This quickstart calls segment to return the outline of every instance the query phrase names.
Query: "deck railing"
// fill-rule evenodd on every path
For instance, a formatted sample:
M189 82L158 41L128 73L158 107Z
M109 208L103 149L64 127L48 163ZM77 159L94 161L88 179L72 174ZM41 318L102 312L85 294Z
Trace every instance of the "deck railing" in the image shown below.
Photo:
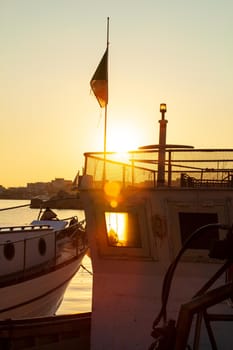
M107 181L113 181L120 182L124 188L131 186L136 187L153 188L161 186L166 187L218 187L233 188L233 149L166 149L165 154L165 160L163 168L163 183L158 183L159 160L159 149L154 150L140 151L129 152L122 161L118 159L119 155L115 153L109 152L104 155L104 153L85 153L85 169L84 173L85 177L86 185L93 188L102 188Z

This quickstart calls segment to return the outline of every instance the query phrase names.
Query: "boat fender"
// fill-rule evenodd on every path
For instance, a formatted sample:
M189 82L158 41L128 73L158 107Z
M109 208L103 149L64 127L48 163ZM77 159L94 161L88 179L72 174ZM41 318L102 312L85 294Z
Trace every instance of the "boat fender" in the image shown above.
M7 260L12 260L14 258L15 254L15 248L14 243L10 242L12 241L7 241L7 242L4 246L4 255Z
M151 218L151 223L152 229L154 236L159 238L162 239L166 236L166 232L165 225L166 227L165 220L160 215L156 214L153 214Z
M46 248L46 243L44 239L45 238L40 238L38 243L38 247L40 255L43 256L45 255L47 247Z

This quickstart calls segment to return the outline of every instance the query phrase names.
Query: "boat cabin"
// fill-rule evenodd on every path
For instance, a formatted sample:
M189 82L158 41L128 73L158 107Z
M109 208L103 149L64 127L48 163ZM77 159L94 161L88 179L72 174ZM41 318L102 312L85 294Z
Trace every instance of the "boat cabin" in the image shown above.
M215 242L223 242L228 234L226 227L231 227L233 220L233 149L198 149L188 146L166 144L166 121L163 114L160 123L160 144L143 147L135 151L128 152L121 161L118 154L110 152L85 153L85 170L79 186L87 220L87 230L93 266L93 278L92 349L146 349L152 341L150 335L154 320L160 311L164 296L163 283L167 270L184 246L187 248L183 252L172 283L167 310L168 317L177 321L181 305L191 300L197 292L223 264L224 257L219 253L209 254ZM232 311L227 300L223 300L221 304L213 307L219 312L223 309L229 315ZM201 227L205 228L186 247L187 239ZM218 286L225 283L226 274L223 273L216 282ZM200 334L199 341L208 345L208 339ZM224 341L220 340L223 349L227 349L228 338L224 347Z

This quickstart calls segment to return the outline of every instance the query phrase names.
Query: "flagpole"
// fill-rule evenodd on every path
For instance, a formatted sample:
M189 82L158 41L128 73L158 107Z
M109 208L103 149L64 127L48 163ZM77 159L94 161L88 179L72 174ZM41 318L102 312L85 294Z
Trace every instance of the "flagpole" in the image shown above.
M105 109L105 117L104 134L104 153L106 153L107 143L107 104L106 102ZM108 56L109 40L109 17L107 17L107 71L108 69ZM107 78L108 76L108 70L107 72Z
M108 103L106 103L105 108L105 115L104 132L104 168L103 179L105 183L106 177L106 160L107 142L107 109ZM109 39L109 17L107 17L107 80L108 78L108 57ZM107 83L108 85L108 80Z
M104 54L98 66L97 67L95 72L90 81L91 88L100 106L100 107L105 109L104 124L104 160L103 175L103 179L105 182L106 176L106 165L107 139L107 116L108 94L108 59L109 37L109 17L107 17L107 46Z

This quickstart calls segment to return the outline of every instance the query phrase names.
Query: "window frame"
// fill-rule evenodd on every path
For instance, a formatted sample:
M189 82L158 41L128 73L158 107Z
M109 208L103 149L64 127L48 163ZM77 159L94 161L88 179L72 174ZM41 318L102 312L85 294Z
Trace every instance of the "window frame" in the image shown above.
M217 214L218 222L222 224L227 223L227 209L225 203L213 202L210 204L205 204L203 201L203 204L198 206L192 202L184 202L182 203L173 201L175 202L168 202L168 221L169 225L168 230L168 239L170 243L169 248L172 259L174 259L182 247L182 243L180 226L179 215L180 212L185 213L200 213ZM209 249L187 249L182 256L181 260L191 262L212 262L216 263L219 260L209 258ZM227 235L225 230L218 229L219 235L218 239L222 239Z
M106 205L99 205L96 211L96 220L97 226L96 231L97 237L97 247L99 255L105 258L117 259L138 260L158 260L157 248L156 247L156 242L152 242L152 238L151 227L149 223L147 210L144 202L144 205L140 204L130 205L126 206L120 205L116 208L112 208ZM123 212L134 215L137 219L139 226L138 230L140 235L141 247L114 246L108 245L108 236L105 218L105 212L121 213Z

